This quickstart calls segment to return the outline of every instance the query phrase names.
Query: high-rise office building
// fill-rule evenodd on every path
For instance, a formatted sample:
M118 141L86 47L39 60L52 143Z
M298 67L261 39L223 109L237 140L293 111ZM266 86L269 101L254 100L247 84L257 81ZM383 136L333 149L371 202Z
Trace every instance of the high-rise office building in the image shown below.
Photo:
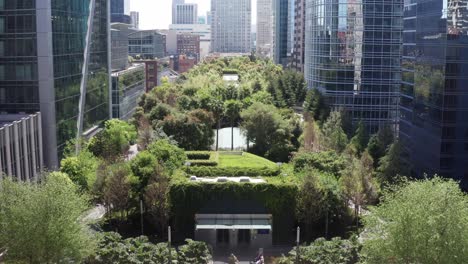
M378 0L370 2L359 0L340 0L322 1L306 0L305 67L305 77L309 88L318 89L323 92L332 108L346 110L356 124L361 119L367 127L369 133L375 133L382 125L390 125L396 128L398 107L399 91L401 80L401 55L403 0Z
M404 12L403 55L403 79L401 91L400 116L400 138L415 176L421 176L425 173L431 176L436 173L442 176L453 178L460 181L464 189L468 189L468 48L468 0L432 0L426 1L416 0L409 2L405 1Z
M114 23L120 23L131 24L130 9L130 0L110 0L111 8L110 6L111 18L111 22ZM65 1L62 3L66 3Z
M135 11L131 11L130 13L131 21L132 28L138 30L139 28L139 12Z
M294 5L294 23L293 46L293 50L291 63L291 67L297 71L304 72L304 66L305 44L305 0L295 0Z
M196 58L197 58L197 62L200 58L200 36L193 34L178 34L177 37L177 54L180 55L190 55Z
M273 58L273 0L257 0L257 30L256 51L258 56L266 58Z
M251 52L251 0L232 0L228 1L222 0L212 0L211 3L212 25L211 23L212 31L212 51L222 53L247 53Z
M174 0L173 3L173 8L172 6L173 11L172 24L197 24L198 22L198 5L196 4L191 4L193 3L187 4L183 2L185 1L180 1Z
M211 25L212 20L211 13L212 12L208 11L206 17L206 21L208 25Z
M286 66L288 62L288 45L290 37L290 12L289 14L291 0L273 0L273 58L276 63L281 65Z
M128 35L129 41L129 55L135 57L139 56L142 59L149 59L162 58L166 56L166 35L160 33L155 30L142 30L138 31L134 31Z
M60 154L69 139L92 134L102 122L108 119L110 111L109 94L110 55L109 51L110 21L108 0L75 0L71 5L69 1L1 1L0 24L0 112L15 113L30 113L41 112L44 162L50 169L58 166Z

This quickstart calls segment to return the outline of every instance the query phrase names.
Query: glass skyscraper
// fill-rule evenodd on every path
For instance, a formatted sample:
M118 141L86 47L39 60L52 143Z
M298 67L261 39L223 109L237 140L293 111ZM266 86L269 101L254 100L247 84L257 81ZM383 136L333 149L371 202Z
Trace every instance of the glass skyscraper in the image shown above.
M284 65L285 67L287 64L289 50L287 49L291 47L290 38L290 34L293 29L293 25L291 25L290 16L291 4L292 0L273 0L273 11L274 13L273 18L274 22L273 31L274 38L273 47L273 55L275 63Z
M111 15L111 22L114 23L120 23L131 24L132 22L130 15L130 0L109 0L111 5L110 9Z
M399 93L401 78L402 9L403 5L402 0L306 0L305 65L305 76L309 88L318 89L323 92L331 106L335 109L342 109L348 112L355 123L362 120L368 128L370 133L376 132L380 126L390 123L396 130Z
M44 143L44 162L50 169L58 166L60 154L67 141L81 135L91 134L95 128L109 117L110 110L109 99L109 68L110 64L109 47L109 6L107 0L65 0L35 1L14 0L10 1L1 1L0 10L0 112L15 113L26 113L41 112Z
M415 175L422 176L424 172L431 176L435 173L461 181L463 188L468 189L468 0L414 0L405 2L404 11L403 60L403 82L401 91L400 124L400 137Z

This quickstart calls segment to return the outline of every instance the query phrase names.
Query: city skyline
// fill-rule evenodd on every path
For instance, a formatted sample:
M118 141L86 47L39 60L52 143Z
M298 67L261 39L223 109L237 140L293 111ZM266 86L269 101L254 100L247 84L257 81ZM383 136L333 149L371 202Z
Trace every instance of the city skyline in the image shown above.
M172 0L164 1L138 0L131 0L130 3L130 11L136 11L140 13L140 29L144 30L151 29L168 29L170 24L172 23ZM206 16L207 12L210 11L210 0L187 0L186 3L193 3L198 4L198 16ZM257 0L252 1L252 24L256 24L256 10Z

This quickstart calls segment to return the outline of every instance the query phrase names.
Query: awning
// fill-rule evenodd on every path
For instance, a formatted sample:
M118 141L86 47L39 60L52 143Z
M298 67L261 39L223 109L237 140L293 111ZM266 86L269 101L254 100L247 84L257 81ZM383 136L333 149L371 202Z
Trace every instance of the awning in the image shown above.
M216 229L230 229L237 230L248 229L246 230L255 229L264 229L271 230L271 226L269 220L270 219L237 219L215 218L203 218L197 219L196 228L197 230Z

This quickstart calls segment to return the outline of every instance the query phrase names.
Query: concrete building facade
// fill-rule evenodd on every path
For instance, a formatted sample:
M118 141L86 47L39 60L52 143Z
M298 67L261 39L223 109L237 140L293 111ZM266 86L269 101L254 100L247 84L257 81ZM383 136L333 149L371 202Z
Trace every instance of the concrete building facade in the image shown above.
M222 53L251 53L251 0L233 0L229 1L221 0L211 0L212 30L212 51Z
M182 55L189 55L193 56L197 58L197 62L200 58L200 36L192 34L178 34L177 37L177 54Z
M32 115L14 114L6 114L0 115L0 179L3 177L9 177L14 178L19 181L25 181L38 182L40 179L40 174L44 167L43 154L42 131L41 113L31 114Z
M131 25L133 29L139 30L139 12L135 11L131 11L130 13L131 21Z
M169 32L175 32L176 34L191 34L200 36L200 59L204 58L210 53L211 47L211 41L212 37L211 30L211 26L206 24L173 24L169 26ZM176 40L177 36L172 37ZM176 53L172 54L169 55L176 55ZM172 33L168 33L169 36ZM177 47L175 44L175 50Z
M173 4L173 11L172 24L197 24L198 22L198 6L197 4L189 3L174 3L178 1L174 1Z
M305 43L305 18L306 12L305 4L306 0L295 0L294 11L295 15L294 16L294 25L293 44L293 48L291 66L295 70L300 72L304 72Z

